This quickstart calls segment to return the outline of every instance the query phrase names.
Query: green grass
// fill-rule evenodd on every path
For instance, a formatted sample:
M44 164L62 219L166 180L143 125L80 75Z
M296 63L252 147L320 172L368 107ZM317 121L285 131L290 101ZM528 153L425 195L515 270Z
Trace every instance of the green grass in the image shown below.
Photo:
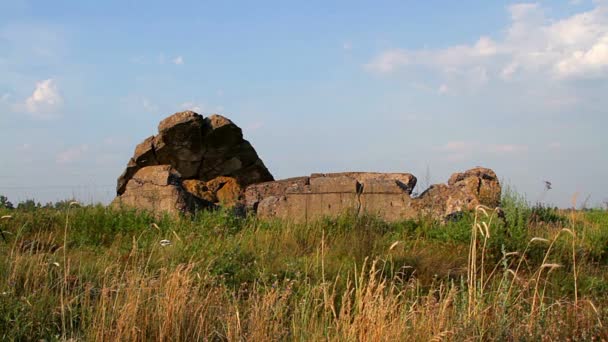
M170 218L133 211L115 211L99 206L0 210L0 216L13 216L0 220L0 227L9 241L0 241L0 340L52 340L72 338L83 340L324 340L540 340L608 338L604 325L608 316L608 212L600 210L569 212L530 205L516 195L507 194L503 201L504 219L493 217L488 240L474 230L474 223L490 221L478 212L465 215L459 221L442 224L428 220L387 223L373 217L345 216L305 225L233 217L229 212L200 212L196 217ZM468 260L472 245L477 249L475 260ZM164 239L172 241L167 247L159 243Z

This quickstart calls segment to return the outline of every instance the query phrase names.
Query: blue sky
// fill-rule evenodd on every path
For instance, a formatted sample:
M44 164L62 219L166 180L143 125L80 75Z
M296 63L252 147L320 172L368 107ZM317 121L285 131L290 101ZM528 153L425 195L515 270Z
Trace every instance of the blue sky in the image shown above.
M179 110L194 109L202 114L221 113L239 125L276 178L346 170L410 172L418 176L421 186L446 181L451 173L479 165L493 168L505 184L525 194L528 199L567 207L577 192L579 204L589 195L589 204L598 205L608 198L608 134L608 3L600 1L541 1L529 4L500 1L255 1L146 1L0 1L0 142L3 147L0 172L0 191L14 201L33 197L43 202L75 196L84 201L110 201L114 192L115 182L139 141L155 133L159 120ZM544 179L553 182L553 189L545 194Z

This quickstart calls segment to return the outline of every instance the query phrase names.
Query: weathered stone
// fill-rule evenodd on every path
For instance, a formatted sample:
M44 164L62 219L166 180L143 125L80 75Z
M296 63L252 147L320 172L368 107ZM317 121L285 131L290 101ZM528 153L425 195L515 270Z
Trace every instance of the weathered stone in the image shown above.
M199 180L193 179L188 180L181 181L185 190L197 197L213 203L217 203L218 201L216 193L209 190L207 186L207 182Z
M164 165L171 165L181 174L184 179L194 178L196 177L205 152L202 133L203 121L202 116L190 111L177 113L163 120L159 125L159 133L154 140L155 153L159 164Z
M126 186L128 181L135 173L139 169L146 166L158 165L155 154L154 145L153 147L154 136L150 136L141 143L136 146L133 157L130 159L126 169L125 170L118 180L117 192L120 193L124 192Z
M360 206L359 213L365 213L375 215L382 218L388 222L392 222L415 218L416 214L412 207L412 200L409 195L402 193L402 194L382 192L379 193L365 192L360 197Z
M493 208L500 206L501 188L497 176L491 169L479 167L460 173L456 173L451 176L447 185L443 184L438 185L434 185L420 195L416 202L416 208L428 213L435 217L452 217L461 212L474 210L479 205L484 205Z
M255 150L248 141L244 140L241 129L228 119L220 115L212 115L206 118L192 111L178 112L161 121L158 126L158 134L146 139L136 147L134 154L117 183L117 195L121 196L126 190L128 183L141 168L153 165L169 165L180 174L186 188L194 195L209 201L232 205L242 197L242 187L252 184L274 180L272 176L258 156ZM213 179L223 188L202 190ZM230 180L219 181L220 177L230 177ZM192 182L197 180L203 183Z
M264 219L269 219L278 218L282 219L286 218L288 213L286 199L284 196L268 196L261 200L256 206L256 214L259 218ZM303 218L297 221L301 222L306 220L304 215ZM304 212L297 213L302 215Z
M184 180L182 184L185 190L200 198L213 203L224 206L231 207L238 203L242 196L242 190L235 178L221 176L207 182L199 180Z
M194 196L183 188L181 179L179 173L169 165L159 165L157 166L149 166L139 169L128 182L124 193L113 201L112 206L117 207L131 207L159 213L164 212L171 214L187 213L191 213L201 209L211 207L212 203L203 200Z
M501 187L498 179L494 171L490 169L481 167L477 167L461 173L456 173L451 176L448 182L448 185L454 187L459 187L468 193L472 194L477 198L479 203L493 208L499 206L501 197Z
M238 183L236 179L231 177L226 177L220 176L206 183L209 190L216 194L218 204L225 206L230 207L234 206L241 199L242 190Z
M340 173L314 173L309 177L312 179L321 177L330 178L346 176L355 179L360 183L366 183L370 180L395 180L399 186L410 195L416 185L417 181L416 177L408 173L390 173L368 172L342 172Z
M329 194L334 193L359 193L361 185L356 179L346 176L339 176L337 177L311 177L310 182L310 186L311 192L316 194L327 193Z
M128 163L127 166L123 172L119 177L117 181L117 194L121 195L125 191L127 183L140 168L135 162L133 158L131 158Z
M245 190L245 203L250 208L257 209L257 215L262 218L279 218L299 222L306 222L324 217L335 217L348 211L361 215L365 213L377 215L388 221L395 221L418 218L424 216L443 220L465 211L472 210L478 205L497 206L500 199L500 186L494 172L488 169L478 168L454 175L450 179L449 185L443 184L433 185L417 198L409 197L417 179L411 174L350 172L330 174L313 174L309 177L303 177L251 185Z
M407 187L403 183L396 179L392 179L372 178L364 181L362 188L362 193L365 194L369 193L384 194L409 194Z
M416 177L408 173L348 172L321 174L275 181L249 142L243 139L242 130L228 119L219 115L212 115L206 118L191 111L174 114L160 122L157 135L149 137L137 146L123 173L118 180L116 205L126 205L154 211L191 212L198 208L215 204L244 208L256 212L260 218L280 218L300 222L306 222L324 217L334 217L348 211L358 214L370 213L390 221L395 221L427 216L443 220L481 205L495 207L500 204L501 188L495 173L489 169L479 167L460 173L453 174L447 184L435 184L414 199L410 196L416 184Z
M306 192L306 190L310 191L309 186L309 177L296 177L277 181L265 182L251 185L246 188L244 196L247 207L254 210L263 199L270 197L280 197L287 193L295 193Z

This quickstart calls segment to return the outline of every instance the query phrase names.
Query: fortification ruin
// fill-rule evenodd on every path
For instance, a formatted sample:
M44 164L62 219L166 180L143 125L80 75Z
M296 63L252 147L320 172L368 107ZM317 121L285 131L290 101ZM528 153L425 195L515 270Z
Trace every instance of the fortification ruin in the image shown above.
M452 175L447 183L433 185L416 198L411 195L417 181L414 175L407 173L346 172L340 173L318 174L275 181L249 142L243 139L242 130L228 119L219 115L212 115L206 118L194 112L178 112L160 122L157 135L148 138L138 145L123 174L118 178L117 196L112 205L133 207L155 212L190 213L216 206L241 207L263 219L282 219L300 223L313 221L326 217L335 217L348 211L357 215L374 214L387 221L397 221L425 216L444 220L481 205L496 207L500 204L501 188L496 174L490 169L478 167Z

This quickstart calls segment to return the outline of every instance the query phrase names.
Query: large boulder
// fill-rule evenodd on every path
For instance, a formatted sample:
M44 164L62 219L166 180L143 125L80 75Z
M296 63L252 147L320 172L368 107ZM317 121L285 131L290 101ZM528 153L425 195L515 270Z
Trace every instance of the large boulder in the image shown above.
M464 172L453 174L447 184L434 185L417 197L412 198L411 193L416 184L416 178L408 173L383 173L353 172L322 174L313 174L309 177L301 177L250 185L245 189L245 204L261 218L279 218L301 223L325 217L335 217L349 211L359 215L366 213L376 215L388 221L395 221L425 217L429 217L443 221L447 220L463 212L473 210L478 204L494 207L500 205L501 188L495 173L489 169L479 167Z
M170 166L172 171L179 176L181 188L199 198L210 202L232 205L241 200L243 188L251 184L273 180L272 176L263 163L250 143L244 139L241 129L230 120L220 115L215 114L208 117L204 117L192 111L186 111L173 114L159 123L157 135L149 137L136 146L133 156L129 161L126 168L117 181L117 197L123 197L136 174L142 169L151 166L164 165ZM137 201L126 200L121 202L140 208ZM134 196L132 192L125 197Z

